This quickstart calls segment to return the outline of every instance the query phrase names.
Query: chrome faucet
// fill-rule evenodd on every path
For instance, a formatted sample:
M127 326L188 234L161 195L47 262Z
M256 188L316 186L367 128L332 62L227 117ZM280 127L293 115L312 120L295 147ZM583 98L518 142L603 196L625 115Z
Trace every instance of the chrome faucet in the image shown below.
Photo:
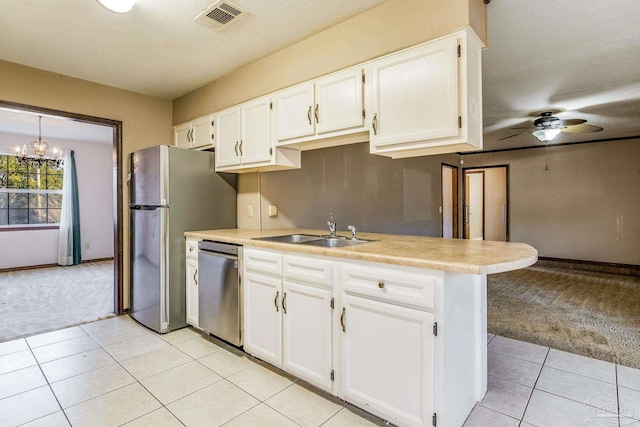
M356 240L357 238L356 234L357 230L356 230L355 226L350 225L346 228L351 231L352 235L351 238L352 240Z
M330 214L330 219L327 223L329 227L330 235L330 237L337 237L336 234L336 222L335 222L333 217L333 213Z

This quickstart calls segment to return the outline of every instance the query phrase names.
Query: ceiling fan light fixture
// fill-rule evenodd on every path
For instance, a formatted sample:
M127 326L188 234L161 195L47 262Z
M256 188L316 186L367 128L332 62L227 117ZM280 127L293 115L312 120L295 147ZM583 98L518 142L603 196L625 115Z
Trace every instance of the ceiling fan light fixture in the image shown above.
M117 13L127 13L132 9L135 4L137 0L97 0L102 6L111 11Z
M546 129L541 129L533 132L532 134L541 142L547 142L552 140L563 130L559 128L544 128Z

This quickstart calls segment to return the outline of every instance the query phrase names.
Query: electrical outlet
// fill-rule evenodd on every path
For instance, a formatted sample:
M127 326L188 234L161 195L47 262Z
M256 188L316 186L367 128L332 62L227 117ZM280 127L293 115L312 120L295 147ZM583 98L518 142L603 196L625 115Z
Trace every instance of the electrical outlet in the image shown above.
M253 215L253 205L248 205L248 208L247 213L249 217L252 217Z
M276 217L278 212L277 207L276 205L269 205L268 208L268 215L270 218L275 217Z
M85 242L84 247L86 249L90 249L91 247L91 246L90 242Z

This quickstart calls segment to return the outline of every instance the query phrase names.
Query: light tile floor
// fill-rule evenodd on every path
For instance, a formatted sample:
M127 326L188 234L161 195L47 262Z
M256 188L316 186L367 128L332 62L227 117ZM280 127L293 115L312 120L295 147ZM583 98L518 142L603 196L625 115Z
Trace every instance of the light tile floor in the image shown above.
M184 329L164 335L155 334L127 317L122 316L17 340L0 343L0 426L201 426L360 426L385 425L383 421L216 340L206 339L192 329ZM465 423L465 427L534 426L640 426L640 370L620 366L502 337L489 335L489 390L483 401L478 403Z

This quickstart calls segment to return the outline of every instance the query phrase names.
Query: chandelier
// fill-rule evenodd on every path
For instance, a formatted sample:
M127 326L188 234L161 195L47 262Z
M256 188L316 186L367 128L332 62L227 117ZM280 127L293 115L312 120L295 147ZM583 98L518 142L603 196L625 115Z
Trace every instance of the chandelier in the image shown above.
M33 149L33 154L28 154L26 144L24 144L22 148L17 146L15 150L17 159L23 167L39 168L44 165L53 168L57 168L61 167L63 163L63 159L61 158L62 152L55 147L53 149L53 157L46 157L46 152L49 147L48 143L42 140L41 131L41 122L42 116L39 116L39 132L37 141L32 141L31 145Z

